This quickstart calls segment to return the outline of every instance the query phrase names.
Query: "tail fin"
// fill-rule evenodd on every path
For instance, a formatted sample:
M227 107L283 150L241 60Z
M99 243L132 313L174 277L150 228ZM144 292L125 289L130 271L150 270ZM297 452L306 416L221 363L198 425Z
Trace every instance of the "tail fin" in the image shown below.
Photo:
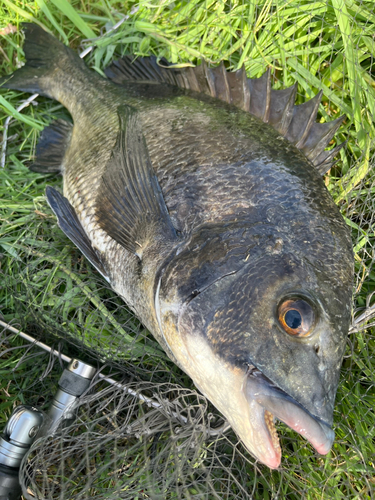
M53 36L49 34L37 25L28 23L23 23L25 34L24 52L26 57L26 64L12 74L4 77L0 78L0 88L14 89L32 93L38 93L47 97L55 98L52 91L52 79L48 77L56 68L67 69L67 63L74 61L74 64L80 66L84 65L83 61L71 49L60 42Z

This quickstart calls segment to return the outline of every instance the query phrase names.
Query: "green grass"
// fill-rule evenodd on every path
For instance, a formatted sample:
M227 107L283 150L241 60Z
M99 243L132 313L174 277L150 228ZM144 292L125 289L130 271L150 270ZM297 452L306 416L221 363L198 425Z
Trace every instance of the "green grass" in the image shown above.
M23 60L21 22L36 22L76 50L94 47L84 60L99 74L115 58L125 53L163 57L178 65L196 64L203 58L214 64L224 59L227 69L234 70L245 65L248 76L257 77L271 67L274 89L298 83L298 103L304 102L320 89L324 91L318 119L325 122L345 113L344 124L332 143L347 141L338 162L325 178L326 184L352 230L356 267L355 308L365 306L367 297L375 291L374 252L374 209L375 71L373 65L375 22L375 7L372 1L344 0L317 1L271 0L256 2L239 1L225 2L208 0L136 2L72 0L4 0L0 8L0 75L11 73ZM32 161L40 130L53 119L67 117L66 111L58 103L41 98L20 112L15 111L26 96L18 91L0 92L0 119L3 125L7 116L13 116L9 129L6 167L0 171L0 260L1 265L0 310L7 321L16 321L24 329L55 345L61 342L67 353L107 360L142 379L156 382L169 381L191 388L191 383L165 356L156 343L57 227L55 219L44 197L45 185L61 186L61 178L31 173L26 166ZM186 479L184 498L214 498L214 491L221 498L253 498L370 499L375 489L374 409L375 339L372 329L350 334L334 416L337 439L327 458L315 455L304 440L282 425L283 470L272 472L261 466L258 470L240 449L233 453L234 436L230 434L216 442L202 444L199 449L210 471L213 486L204 493L203 479ZM8 341L1 348L17 347L0 358L0 428L15 404L21 401L38 403L38 376L48 364L45 356L37 364L28 360L16 365L23 353L20 340ZM150 480L164 498L167 479L163 486L152 479L147 458L150 442L119 443L122 455L133 463L126 487L130 499L150 488ZM183 487L178 472L176 450L164 456L162 451L169 434L166 430L156 445L160 463L170 475L169 498L177 498L177 488ZM45 381L45 406L61 371L57 367ZM91 496L102 494L114 484L100 480L90 491ZM73 489L77 496L84 481L82 473ZM221 456L223 467L214 466L214 450ZM1 35L9 24L18 28L14 34ZM123 19L117 30L110 29ZM194 472L203 473L197 464Z

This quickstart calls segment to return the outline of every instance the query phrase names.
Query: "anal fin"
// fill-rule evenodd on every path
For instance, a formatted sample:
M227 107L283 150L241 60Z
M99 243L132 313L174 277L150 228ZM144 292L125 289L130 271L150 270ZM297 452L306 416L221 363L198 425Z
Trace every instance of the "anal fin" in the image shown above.
M57 217L59 226L65 234L79 249L97 270L108 280L108 277L100 257L93 247L90 240L84 230L73 207L67 199L55 189L48 185L46 189L46 194L49 205Z
M30 166L30 170L41 173L54 173L61 172L61 165L66 149L69 144L71 135L72 134L73 124L62 119L55 120L47 127L43 130L39 141L37 145L35 163Z
M96 211L98 224L112 238L130 252L141 258L146 247L157 240L163 245L178 239L171 220L157 179L153 170L137 112L128 106L121 106L118 111L120 123L120 129L117 141L110 160L103 176L97 199Z

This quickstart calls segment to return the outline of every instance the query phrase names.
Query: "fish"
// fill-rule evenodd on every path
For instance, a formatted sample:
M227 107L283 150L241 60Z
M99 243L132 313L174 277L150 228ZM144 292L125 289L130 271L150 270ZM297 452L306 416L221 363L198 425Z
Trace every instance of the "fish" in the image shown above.
M160 343L169 358L190 376L195 385L224 416L250 454L273 470L280 466L282 453L275 422L279 420L307 439L319 454L328 454L334 441L333 410L351 316L354 265L350 232L322 179L342 145L326 150L345 117L326 123L315 122L322 92L303 104L295 105L297 85L279 90L272 89L270 71L255 80L247 77L244 68L229 73L223 64L210 68L204 61L196 67L174 68L153 58L124 57L108 66L105 78L88 68L75 52L35 24L24 24L26 65L0 80L1 87L34 93L57 100L70 112L73 123L59 119L43 129L31 171L63 174L63 194L48 185L45 194L62 231L66 234Z

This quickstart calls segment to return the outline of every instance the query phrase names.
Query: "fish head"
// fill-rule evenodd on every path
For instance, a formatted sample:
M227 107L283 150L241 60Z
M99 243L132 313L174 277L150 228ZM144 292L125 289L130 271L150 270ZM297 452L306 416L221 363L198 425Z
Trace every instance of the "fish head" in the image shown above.
M217 240L208 251L209 242L205 239L205 258L202 247L194 256L193 244L170 262L159 282L156 304L160 328L168 345L181 366L191 377L199 389L225 416L248 450L262 462L272 468L278 468L282 455L274 422L277 418L306 438L321 455L329 452L334 439L332 425L334 403L351 314L351 292L351 255L326 267L323 261L312 259L287 247L281 252L269 251L269 246L262 246L248 259L245 250L235 252L227 245L219 245Z

